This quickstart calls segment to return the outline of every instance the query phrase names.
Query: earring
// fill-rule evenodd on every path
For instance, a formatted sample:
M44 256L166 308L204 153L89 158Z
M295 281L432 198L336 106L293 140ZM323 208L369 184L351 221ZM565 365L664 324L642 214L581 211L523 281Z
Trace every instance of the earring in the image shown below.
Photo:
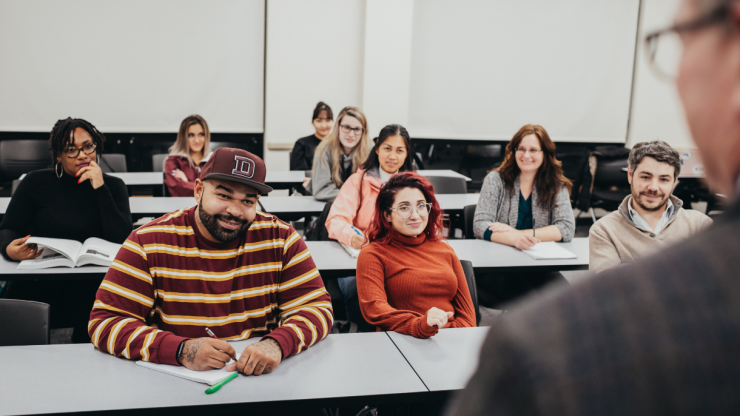
M55 172L57 177L60 178L61 178L63 173L63 168L61 171L57 168L61 166L61 163L58 162L55 166Z

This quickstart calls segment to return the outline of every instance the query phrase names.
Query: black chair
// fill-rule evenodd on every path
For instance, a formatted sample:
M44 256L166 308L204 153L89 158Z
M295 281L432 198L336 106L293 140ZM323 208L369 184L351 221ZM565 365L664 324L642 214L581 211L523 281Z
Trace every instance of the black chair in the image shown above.
M0 299L0 342L0 346L39 345L49 344L49 336L50 306L45 303L12 299Z
M435 194L467 194L467 188L466 179L459 177L430 176L429 176L427 178L433 185Z
M152 172L160 172L164 171L164 168L165 162L169 155L167 154L153 154L152 157Z
M463 231L463 237L466 239L475 239L473 228L474 218L475 212L478 205L468 205L464 207L463 214L464 221L465 227Z
M460 260L466 279L471 297L473 305L475 311L476 321L476 326L480 325L481 316L479 308L476 283L475 281L474 270L471 262L466 260Z
M45 140L6 140L0 142L0 175L9 179L15 179L28 172L49 167L53 165L51 154L49 147L49 142Z
M126 158L124 154L101 154L99 164L101 168L102 172L106 173L117 172L127 172Z
M594 223L596 220L593 210L595 208L600 208L610 211L616 210L624 199L631 193L626 169L629 160L620 158L615 160L605 160L599 159L593 181L594 183L591 194L589 207Z

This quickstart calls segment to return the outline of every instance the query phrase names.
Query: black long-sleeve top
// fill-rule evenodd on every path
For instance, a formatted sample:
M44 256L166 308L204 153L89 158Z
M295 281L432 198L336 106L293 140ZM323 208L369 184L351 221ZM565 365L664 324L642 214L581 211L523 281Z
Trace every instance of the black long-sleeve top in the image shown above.
M13 195L0 225L0 249L4 257L9 260L6 249L13 240L27 236L69 239L84 242L87 238L95 237L116 243L123 243L131 232L133 227L129 204L129 195L125 184L121 179L103 174L104 185L97 189L93 189L90 179L78 184L78 178L72 177L64 173L60 179L56 177L54 170L50 168L31 172L23 179Z
M290 159L290 170L294 171L297 170L302 170L307 171L312 169L314 154L317 147L321 142L314 134L309 136L298 139L292 151Z

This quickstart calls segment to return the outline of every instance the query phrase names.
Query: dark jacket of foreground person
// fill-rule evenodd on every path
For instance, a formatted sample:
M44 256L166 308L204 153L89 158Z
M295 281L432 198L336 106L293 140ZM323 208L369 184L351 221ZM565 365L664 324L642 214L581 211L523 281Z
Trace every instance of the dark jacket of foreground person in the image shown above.
M723 217L704 232L687 241L630 265L603 273L569 289L552 292L543 299L524 306L504 318L492 328L481 352L480 366L465 391L455 397L448 415L700 415L740 414L740 245L740 198L736 198Z

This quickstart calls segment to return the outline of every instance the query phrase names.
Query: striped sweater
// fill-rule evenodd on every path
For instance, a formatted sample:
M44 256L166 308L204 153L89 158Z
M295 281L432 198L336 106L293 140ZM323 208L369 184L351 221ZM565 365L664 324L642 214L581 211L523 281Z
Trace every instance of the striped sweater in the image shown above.
M98 291L88 326L93 345L118 357L178 365L175 352L182 340L208 336L204 328L209 327L219 339L237 340L260 336L272 338L280 344L284 357L299 353L325 337L331 331L333 320L331 301L303 239L288 225L274 216L259 212L245 235L235 242L223 244L212 243L201 235L195 222L195 206L164 216L132 232L117 255Z

